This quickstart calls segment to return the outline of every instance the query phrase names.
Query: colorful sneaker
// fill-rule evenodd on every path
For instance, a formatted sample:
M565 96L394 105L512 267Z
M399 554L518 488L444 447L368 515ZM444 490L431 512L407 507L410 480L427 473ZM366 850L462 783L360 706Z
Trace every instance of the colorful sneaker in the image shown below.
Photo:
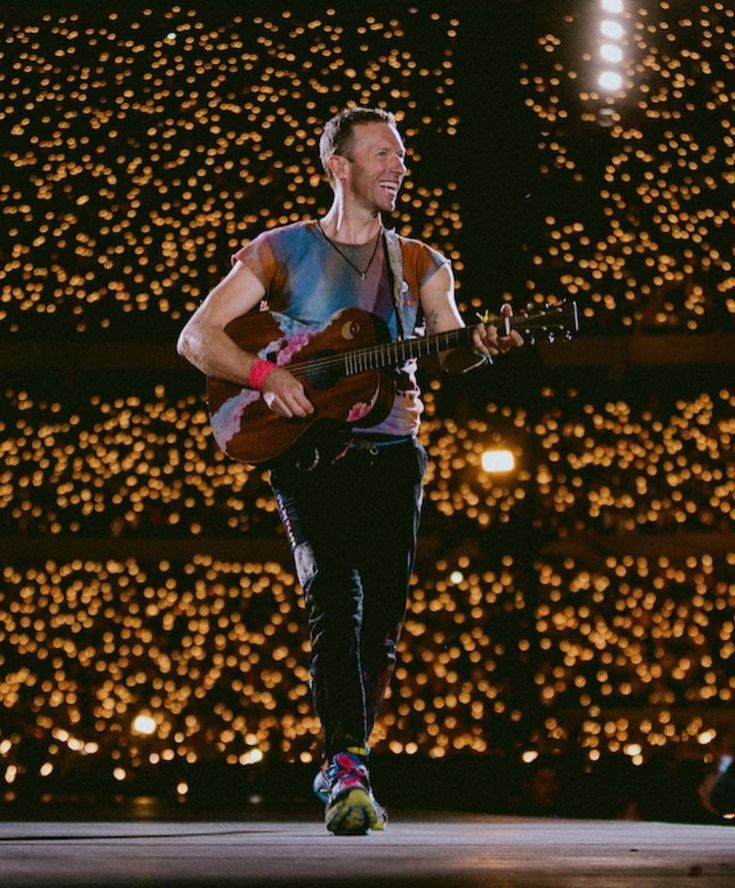
M328 773L329 761L323 761L320 769L315 776L312 783L312 790L321 803L326 806L329 800L330 784ZM369 754L369 747L348 747L347 751L360 757L362 762L366 761Z
M325 763L316 774L312 784L312 788L314 793L322 804L326 806L329 800L330 786L329 778L327 774L327 766Z
M371 790L367 767L358 755L348 752L341 752L333 757L328 769L329 791L325 813L325 822L328 830L336 835L365 835L371 830L383 830L387 823L387 813L377 802Z

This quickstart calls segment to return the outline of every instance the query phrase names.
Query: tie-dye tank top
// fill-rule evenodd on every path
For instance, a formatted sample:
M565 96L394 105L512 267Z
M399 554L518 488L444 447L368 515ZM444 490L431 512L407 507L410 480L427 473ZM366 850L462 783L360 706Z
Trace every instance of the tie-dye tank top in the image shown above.
M265 288L268 308L303 324L321 327L335 312L347 307L355 306L377 315L385 321L394 341L399 335L397 318L390 287L390 275L382 237L376 247L375 240L363 245L352 245L336 242L337 250L314 222L308 221L273 229L261 234L232 256L233 264L239 260L253 272ZM359 431L393 435L413 435L417 432L423 407L415 375L415 361L407 361L397 376L396 395L389 416L370 429L361 427ZM419 290L441 266L449 263L445 257L419 241L401 238L404 269L404 297L418 305ZM363 280L358 274L367 269Z

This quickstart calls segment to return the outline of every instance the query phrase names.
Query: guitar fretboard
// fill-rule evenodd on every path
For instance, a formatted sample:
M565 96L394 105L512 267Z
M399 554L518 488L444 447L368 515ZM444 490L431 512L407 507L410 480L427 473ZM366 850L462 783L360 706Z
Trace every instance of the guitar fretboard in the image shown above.
M463 346L471 348L475 326L468 326L412 339L384 343L358 349L316 357L310 360L290 364L289 369L294 375L307 376L311 371L324 370L337 370L346 377L370 371L398 366L411 359L426 357ZM509 335L511 328L517 330L524 336L542 335L551 342L560 333L568 337L578 330L577 304L572 301L531 315L524 315L508 318L498 315L487 315L482 322L493 324L505 335Z
M426 357L471 343L474 328L466 327L414 339L391 342L352 351L342 356L345 375L349 376L371 370L393 367L402 364L411 359Z

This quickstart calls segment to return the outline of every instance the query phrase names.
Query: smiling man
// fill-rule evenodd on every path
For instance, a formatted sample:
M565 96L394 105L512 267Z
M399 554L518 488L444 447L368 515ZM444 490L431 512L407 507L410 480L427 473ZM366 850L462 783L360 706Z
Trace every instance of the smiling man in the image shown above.
M412 360L395 372L392 407L371 426L369 416L356 425L318 424L272 464L271 483L306 602L312 648L310 666L312 695L324 736L324 760L313 784L324 805L327 830L338 835L360 835L386 826L386 813L373 796L368 769L368 740L394 667L415 549L426 455L417 438L422 405ZM429 334L463 327L453 296L453 278L448 260L426 245L384 229L381 214L393 211L406 170L404 146L393 115L380 109L350 107L327 122L320 143L320 156L333 192L333 203L324 217L265 231L234 255L232 272L214 288L180 334L178 350L208 376L235 382L259 394L272 413L296 423L312 417L315 409L302 382L286 368L242 349L224 332L227 324L267 300L269 309L301 329L319 330L341 309L356 306L381 318L394 340L412 338L420 315ZM523 342L516 332L501 338L494 327L480 324L473 333L473 348L444 355L446 366L462 373Z

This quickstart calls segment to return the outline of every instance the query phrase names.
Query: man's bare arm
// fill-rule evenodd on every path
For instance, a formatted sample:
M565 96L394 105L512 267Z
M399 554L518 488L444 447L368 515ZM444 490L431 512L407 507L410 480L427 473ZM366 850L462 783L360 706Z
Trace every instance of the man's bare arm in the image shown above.
M207 376L225 379L244 386L248 384L251 370L258 359L256 354L240 349L224 331L229 322L254 308L266 294L262 282L243 264L239 261L229 273L209 294L184 327L177 342L177 351ZM270 409L285 417L303 417L313 412L313 406L307 397L301 384L286 369L276 369L269 373L262 385L263 397Z
M442 332L465 326L455 302L453 275L449 266L445 264L421 287L420 298L426 321L427 334ZM444 368L452 372L464 372L482 364L484 355L493 356L507 351L511 348L524 344L522 337L515 330L507 337L499 336L496 328L492 325L478 324L473 333L473 353L463 349L442 353L441 358ZM509 305L504 305L502 311L510 316L513 312Z

